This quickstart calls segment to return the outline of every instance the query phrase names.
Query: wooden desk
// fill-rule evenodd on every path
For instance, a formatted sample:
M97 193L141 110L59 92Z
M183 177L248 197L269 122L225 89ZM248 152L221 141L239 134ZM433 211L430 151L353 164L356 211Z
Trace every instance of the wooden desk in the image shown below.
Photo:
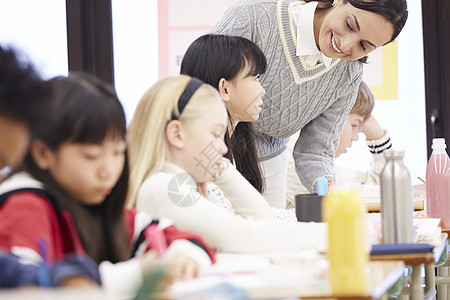
M197 299L210 299L207 297L200 298L205 295L199 295L199 292L212 288L223 282L226 282L241 289L245 290L251 299L275 299L286 298L317 299L387 299L387 291L399 281L404 276L404 263L401 261L375 261L369 262L368 271L368 286L367 290L359 294L351 295L345 294L333 294L330 287L327 275L327 261L324 267L322 263L317 264L316 269L322 268L325 272L313 272L316 276L302 275L302 267L295 264L290 265L286 264L280 267L276 265L252 274L246 274L242 271L235 272L235 275L219 276L213 280L207 276L203 278L186 283L177 283L171 292L155 294L155 299L175 299L176 297L192 295L190 300ZM308 271L311 266L309 265L304 268ZM206 285L200 282L207 283Z
M282 288L267 287L264 283L247 290L248 295L252 299L274 299L298 297L302 299L365 299L387 299L386 292L404 275L404 263L400 261L378 261L369 263L370 280L368 289L363 293L356 295L336 295L332 294L327 278L312 278L306 282L298 282ZM94 289L49 289L27 288L12 290L0 290L0 299L17 300L57 300L61 299L68 300L95 300L99 299L104 300L124 300L124 299L107 293L98 288ZM150 299L172 299L185 294L162 293L158 293ZM282 277L281 280L290 281L291 272L287 271L286 273L280 273ZM206 299L212 299L207 297L200 298L193 296L189 300Z
M124 300L124 299L107 293L99 288L72 289L72 288L59 289L31 288L19 288L21 289L1 290L0 288L0 299L15 300L62 300L60 299L69 300L99 300L97 299L106 300Z
M361 193L363 203L365 204L368 212L380 212L381 199L380 194L380 186L373 184L364 184ZM422 184L412 186L412 194L413 206L415 211L419 211L424 209L425 191L425 186L426 185Z
M447 247L447 233L443 233L441 236L441 243L433 249L433 253L415 254L389 255L383 255L371 256L371 261L389 261L393 260L397 261L399 260L403 261L406 265L410 265L412 267L411 286L410 288L404 288L404 294L410 294L413 300L419 299L423 299L425 290L425 300L434 298L436 291L435 286L436 282L435 271L435 264L439 262L441 256L446 255ZM422 266L424 266L425 272L425 289L422 285L421 270Z
M438 266L438 270L436 280L436 284L438 285L437 298L438 300L449 299L450 297L449 291L450 289L450 281L449 272L450 262L448 259L448 251L447 254L447 259L444 261L442 261L442 264ZM449 235L450 233L450 229L446 229L442 228L441 233Z
M403 277L405 265L401 262L397 261L382 262L378 261L379 262L370 262L369 267L369 288L364 293L357 295L346 295L332 294L331 289L314 294L313 290L311 294L309 294L300 288L294 288L290 291L271 291L257 290L249 292L252 299L282 298L293 297L298 297L302 299L331 299L329 298L338 299L387 299L387 292L395 283ZM327 279L324 279L325 283L324 284L328 283Z
M444 233L448 235L450 234L450 229L444 228L442 228L441 231L444 235Z
M372 213L380 212L380 201L364 201L363 199L363 203L366 205L367 211L367 212ZM424 201L420 199L414 199L413 201L413 205L414 211L420 211L424 209Z

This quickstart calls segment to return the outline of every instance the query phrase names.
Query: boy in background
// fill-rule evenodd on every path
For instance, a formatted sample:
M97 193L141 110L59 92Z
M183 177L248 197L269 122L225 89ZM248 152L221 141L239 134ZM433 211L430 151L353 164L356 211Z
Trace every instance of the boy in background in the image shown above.
M6 167L12 169L19 164L25 154L34 131L39 127L39 123L45 120L46 105L49 92L45 82L40 78L31 65L21 63L13 50L0 47L0 171Z
M379 177L385 164L384 151L392 147L392 143L387 130L383 129L372 114L375 103L375 99L373 94L368 85L363 80L359 87L357 98L348 116L345 124L339 138L339 143L335 153L335 159L345 152L352 146L352 142L359 140L359 132L364 132L368 149L372 156L372 162L371 169L366 172L361 173L357 173L357 178L362 184L379 185ZM291 208L295 207L295 194L307 194L309 192L301 183L296 174L293 157L290 158L288 170L287 191L287 208ZM291 137L287 147L292 150L297 137Z

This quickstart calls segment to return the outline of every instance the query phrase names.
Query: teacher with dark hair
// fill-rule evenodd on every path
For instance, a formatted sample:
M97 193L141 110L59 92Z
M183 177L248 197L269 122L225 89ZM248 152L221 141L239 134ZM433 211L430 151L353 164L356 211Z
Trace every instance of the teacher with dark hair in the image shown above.
M261 82L266 92L260 118L254 124L259 159L265 181L264 197L272 206L285 208L286 199L287 171L289 155L286 146L290 136L300 130L300 134L293 151L297 174L302 182L312 193L317 190L316 182L318 177L325 176L331 182L334 174L333 161L340 134L348 114L354 103L363 72L363 64L370 52L391 42L398 36L406 21L408 14L406 0L321 0L317 1L283 0L242 0L227 10L221 20L213 26L210 32L245 37L256 43L263 51L267 59L267 70L261 77Z

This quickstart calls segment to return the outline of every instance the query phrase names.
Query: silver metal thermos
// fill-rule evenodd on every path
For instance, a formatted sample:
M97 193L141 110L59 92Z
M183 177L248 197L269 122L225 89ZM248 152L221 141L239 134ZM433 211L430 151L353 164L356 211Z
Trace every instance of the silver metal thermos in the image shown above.
M384 244L409 243L413 243L414 239L413 230L413 208L411 184L411 179L408 171L403 162L404 151L390 150L384 153L386 160L385 165L380 176L381 207L382 225L382 240Z

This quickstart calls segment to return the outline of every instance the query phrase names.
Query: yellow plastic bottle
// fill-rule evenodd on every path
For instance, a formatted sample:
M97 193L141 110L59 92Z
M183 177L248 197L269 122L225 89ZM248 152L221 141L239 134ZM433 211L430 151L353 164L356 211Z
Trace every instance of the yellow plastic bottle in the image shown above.
M368 279L367 270L369 258L368 247L366 236L366 231L365 218L360 194L356 188L348 187L342 187L336 183L330 193L323 198L322 211L324 221L328 223L328 248L327 257L329 261L329 279L333 294L348 294L350 295L367 291L368 285Z

